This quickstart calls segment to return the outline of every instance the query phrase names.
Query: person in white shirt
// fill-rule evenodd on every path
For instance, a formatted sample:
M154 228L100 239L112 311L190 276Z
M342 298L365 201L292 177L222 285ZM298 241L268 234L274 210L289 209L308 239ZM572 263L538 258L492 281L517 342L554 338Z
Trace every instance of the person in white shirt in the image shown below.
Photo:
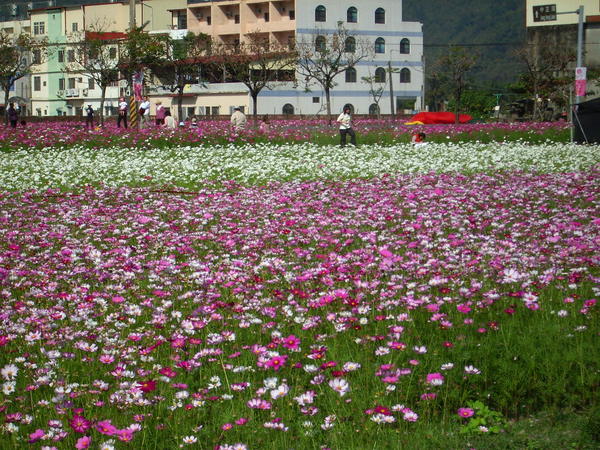
M146 97L145 95L144 100L140 105L140 109L139 112L141 117L140 118L140 127L143 128L147 127L149 122L150 114L150 102L147 95Z
M353 146L356 146L356 135L352 127L352 122L351 109L349 106L345 106L343 112L338 116L337 122L341 125L339 126L340 134L340 146L343 147L346 145L346 136L350 134L350 141Z
M170 110L166 110L165 113L164 122L164 127L169 128L173 129L177 127L176 122L174 118L172 116Z
M240 107L235 107L233 113L231 117L231 125L234 131L238 132L242 131L245 127L247 123L247 119L244 113L242 112Z
M120 128L121 121L122 122L123 122L125 130L126 128L127 130L127 115L128 105L124 98L122 96L119 100L118 108L118 112L117 127Z

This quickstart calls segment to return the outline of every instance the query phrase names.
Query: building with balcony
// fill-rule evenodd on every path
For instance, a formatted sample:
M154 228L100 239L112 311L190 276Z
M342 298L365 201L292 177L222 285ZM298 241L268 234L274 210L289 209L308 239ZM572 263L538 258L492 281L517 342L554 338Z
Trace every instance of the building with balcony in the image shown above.
M47 38L52 50L48 59L43 61L36 69L36 73L31 75L31 107L33 116L81 116L86 105L91 104L97 111L100 106L101 90L85 73L70 71L75 59L75 50L72 43L82 38L84 30L99 30L114 35L121 35L129 29L129 5L128 1L118 2L81 2L56 0L49 2L53 5L29 10L29 23L33 35ZM136 26L145 25L146 31L171 29L173 18L171 11L186 5L185 0L148 0L136 3ZM104 114L109 115L115 113L119 97L126 94L126 82L120 81L115 83L107 90ZM118 56L118 45L115 44L115 60Z
M359 62L356 68L341 74L335 79L336 85L331 93L332 111L339 111L346 105L350 105L355 113L363 114L376 113L379 107L381 113L390 113L393 104L396 111L421 109L423 102L423 36L421 23L402 21L402 0L379 0L372 2L358 0L354 3L341 2L332 0L187 0L187 12L186 25L191 32L208 34L217 43L235 45L246 42L249 34L261 34L272 43L281 46L293 46L297 43L310 42L315 36L333 34L340 24L358 39L369 41L373 48L373 57ZM257 114L293 114L312 115L324 112L324 93L314 85L308 91L301 86L300 80L278 83L271 89L264 89L259 96ZM361 80L368 76L374 76L384 89L383 97L377 107L370 93L370 87ZM390 102L389 76L392 76L393 98Z
M30 113L31 109L31 77L27 75L15 80L10 89L9 101L18 105L21 110L21 114L26 115ZM30 21L25 19L21 19L13 17L3 17L8 20L0 21L0 31L9 37L15 38L22 33L30 34ZM4 113L4 94L0 94L0 112ZM18 11L17 7L11 10ZM33 55L29 55L24 58L29 58Z

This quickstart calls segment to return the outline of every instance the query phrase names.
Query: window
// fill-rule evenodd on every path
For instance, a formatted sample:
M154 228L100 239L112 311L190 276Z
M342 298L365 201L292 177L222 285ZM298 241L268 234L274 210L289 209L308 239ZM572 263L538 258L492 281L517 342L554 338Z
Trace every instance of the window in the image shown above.
M375 53L376 53L380 54L385 53L385 41L384 39L380 37L381 38L377 38L375 42Z
M294 113L294 106L288 103L284 105L282 109L282 114L287 115L293 115Z
M74 22L76 23L72 23L72 32L77 32L78 30L78 23Z
M59 90L64 90L65 88L65 79L63 78L61 78L57 81L59 81Z
M356 42L354 37L348 37L345 42L345 46L344 51L348 53L354 53L356 50Z
M270 20L270 16L268 12L265 12L264 14L264 18L265 22L269 22Z
M380 109L378 104L374 103L369 106L369 115L374 115L378 116L380 113Z
M41 35L45 34L45 23L43 22L34 22L34 35Z
M295 20L295 10L290 10L289 13L289 19L291 20Z
M403 83L410 83L411 81L411 73L409 69L407 68L403 68L400 72L400 82Z
M312 97L312 103L318 103L316 104L320 103L320 97Z
M356 81L357 75L356 71L357 70L352 67L350 67L345 70L345 81L348 83L355 83Z
M211 115L213 115L215 116L220 114L220 106L214 106L212 107L211 108Z
M187 13L185 12L179 12L177 16L177 28L181 30L187 29Z
M35 50L33 50L33 61L32 59L33 64L41 64L41 50L37 49Z
M71 89L75 89L76 81L76 79L74 78L68 78L68 88Z
M109 50L109 58L112 59L116 59L117 57L117 48L115 47L110 47Z
M240 22L240 16L241 15L238 14L234 15L234 22L235 24L239 24Z
M380 67L375 70L375 82L381 83L385 83L386 81L386 71L384 68Z
M315 12L315 22L325 22L326 20L326 8L322 5L320 5L316 7Z
M95 82L93 78L88 78L88 88L89 90L93 90L95 87Z
M75 51L73 50L68 50L67 53L67 60L70 64L71 63L75 61Z
M410 52L410 40L405 38L401 40L400 45L400 53L403 54L409 54Z
M357 23L358 16L358 12L356 7L349 7L347 11L347 22L350 23Z
M382 8L377 8L375 11L375 23L378 24L385 24L385 10Z
M354 106L351 104L345 104L343 108L343 110L346 110L348 108L350 109L350 113L353 114L354 114Z
M326 40L324 36L317 36L315 40L315 51L320 52L324 52L326 49Z
M40 91L41 89L41 77L39 76L34 76L34 91Z
M63 49L59 49L61 50L58 50L58 55L57 55L59 64L60 63L64 63L64 59L65 53Z
M211 16L207 16L206 19L207 25L209 25L210 27L211 23Z

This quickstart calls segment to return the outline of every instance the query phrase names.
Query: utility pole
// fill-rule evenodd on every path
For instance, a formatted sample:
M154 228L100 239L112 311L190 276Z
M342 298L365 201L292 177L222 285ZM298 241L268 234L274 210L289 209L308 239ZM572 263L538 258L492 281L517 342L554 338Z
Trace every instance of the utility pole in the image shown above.
M136 26L136 15L135 4L135 0L129 0L129 27L130 31L134 30Z
M393 73L391 64L391 60L389 61L388 62L389 83L390 97L390 106L391 116L394 117L395 115L394 95L393 88Z
M128 80L131 90L129 100L129 124L131 128L135 128L137 124L138 120L138 104L135 97L134 90L134 84L133 80ZM136 27L136 0L129 0L129 26L130 32L134 31Z

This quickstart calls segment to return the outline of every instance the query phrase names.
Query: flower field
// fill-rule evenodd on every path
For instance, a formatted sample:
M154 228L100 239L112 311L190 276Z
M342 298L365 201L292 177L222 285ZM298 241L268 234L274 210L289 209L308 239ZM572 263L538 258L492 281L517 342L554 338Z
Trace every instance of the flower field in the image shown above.
M600 377L600 152L598 147L518 142L372 146L355 149L300 143L283 145L247 144L158 148L81 147L18 148L0 154L0 419L0 448L155 449L191 448L258 449L471 448L491 435L502 436L512 419L559 408L589 408L597 402Z

